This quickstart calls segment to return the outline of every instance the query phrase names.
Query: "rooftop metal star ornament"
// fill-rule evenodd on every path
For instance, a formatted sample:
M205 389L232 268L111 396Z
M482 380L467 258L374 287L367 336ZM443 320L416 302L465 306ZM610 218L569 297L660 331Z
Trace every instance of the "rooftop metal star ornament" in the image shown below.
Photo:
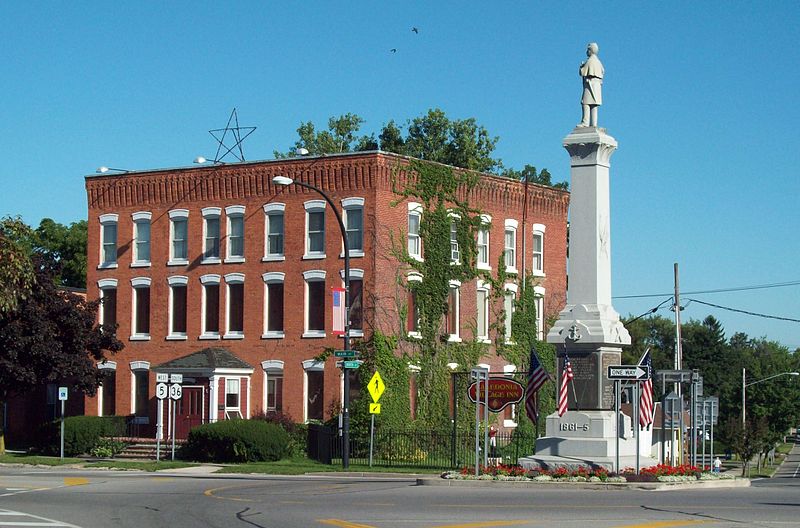
M219 144L213 162L214 164L221 163L229 154L235 157L239 161L245 161L242 146L242 142L251 134L256 130L256 127L240 127L236 108L234 108L231 113L225 128L209 130L209 132ZM236 141L230 147L225 143L229 132L232 137L230 139Z

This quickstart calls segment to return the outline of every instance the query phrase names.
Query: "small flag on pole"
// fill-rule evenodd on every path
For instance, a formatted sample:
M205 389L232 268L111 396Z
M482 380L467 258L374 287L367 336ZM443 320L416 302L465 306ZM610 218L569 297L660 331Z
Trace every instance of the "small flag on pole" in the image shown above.
M645 381L641 382L640 390L639 413L639 421L640 427L645 428L653 423L654 417L653 391L652 370L652 361L650 353L648 349L639 364L648 370L648 377Z
M568 409L568 387L569 383L573 378L571 363L567 355L565 353L564 359L561 382L558 401L558 413L561 417Z
M538 419L537 396L538 390L551 378L542 365L538 358L535 351L535 347L531 347L531 351L527 381L525 404L526 414L533 423L537 423Z
M332 322L332 331L334 335L344 335L345 331L345 288L332 288L333 299Z

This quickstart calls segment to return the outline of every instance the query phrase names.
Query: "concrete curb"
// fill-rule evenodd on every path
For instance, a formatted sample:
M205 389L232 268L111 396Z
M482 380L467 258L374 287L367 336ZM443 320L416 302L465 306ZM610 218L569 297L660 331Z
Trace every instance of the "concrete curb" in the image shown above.
M727 488L750 487L751 483L750 479L733 479L707 480L691 482L633 482L629 483L603 482L598 483L580 482L532 481L465 480L457 479L429 478L418 478L416 484L422 486L469 487L483 487L490 486L547 489L581 489L610 490L627 490L634 489L638 490L661 491L692 489L712 489Z

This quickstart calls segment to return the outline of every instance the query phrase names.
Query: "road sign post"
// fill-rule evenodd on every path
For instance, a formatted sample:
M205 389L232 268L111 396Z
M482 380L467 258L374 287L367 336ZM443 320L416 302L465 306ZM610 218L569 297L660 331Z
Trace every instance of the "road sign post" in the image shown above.
M174 462L176 447L177 401L181 399L182 395L182 374L171 374L170 376L169 397L170 397L172 413L171 414L172 449L171 458Z
M59 392L58 396L61 403L61 413L60 436L60 457L62 461L64 458L64 446L65 426L64 422L65 408L65 402L68 398L68 387L59 387Z
M167 384L168 376L166 373L157 373L156 377L157 381L156 390L156 396L158 400L157 431L156 430L157 450L157 462L160 462L160 453L161 441L163 438L163 403L169 394L169 388Z
M368 384L368 390L373 400L373 403L371 403L369 409L371 416L370 438L369 457L369 466L372 467L373 463L374 430L375 416L376 414L380 414L380 405L378 402L380 398L385 390L385 385L378 371L376 371ZM345 365L352 362L344 361ZM351 363L359 363L355 361Z

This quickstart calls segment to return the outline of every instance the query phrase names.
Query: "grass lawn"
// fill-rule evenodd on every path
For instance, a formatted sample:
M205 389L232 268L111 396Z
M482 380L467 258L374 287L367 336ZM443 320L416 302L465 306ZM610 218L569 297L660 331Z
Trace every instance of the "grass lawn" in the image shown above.
M342 472L341 464L326 465L304 458L296 458L270 462L248 463L225 466L216 473L255 473L285 475L299 475L314 472ZM404 468L370 467L366 465L355 465L351 464L348 472L364 472L418 474L439 474L441 470L436 470L416 468Z
M126 470L138 470L151 472L159 470L184 468L199 465L194 463L179 461L128 461L109 460L105 461L86 463L84 467L89 468L106 468Z
M76 458L64 458L63 460L59 457L54 457L34 455L30 455L19 453L7 453L0 456L0 463L10 463L36 465L58 466L72 464L79 464L83 462L83 460Z

